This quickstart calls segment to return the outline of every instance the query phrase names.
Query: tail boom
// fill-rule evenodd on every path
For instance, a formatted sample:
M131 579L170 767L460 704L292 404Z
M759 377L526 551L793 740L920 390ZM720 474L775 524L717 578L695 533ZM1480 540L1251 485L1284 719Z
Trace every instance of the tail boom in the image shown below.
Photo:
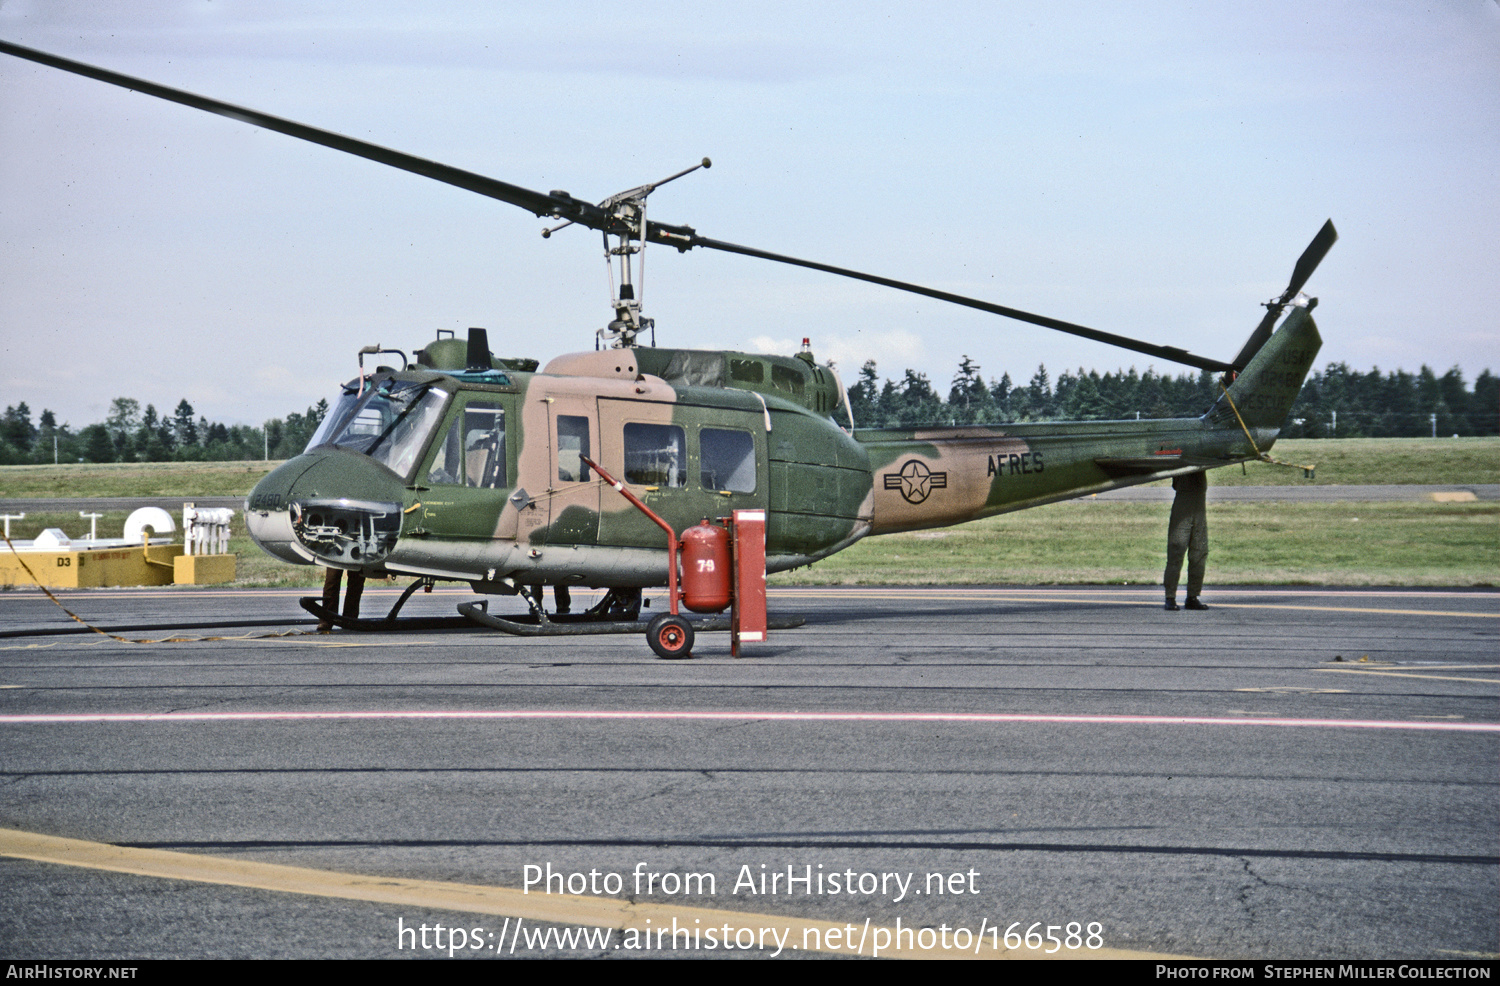
M871 534L948 526L988 516L1245 461L1265 453L1274 442L1322 343L1315 325L1305 309L1295 309L1216 404L1201 418L1112 421L1085 421L860 431L855 436L870 456L874 500Z

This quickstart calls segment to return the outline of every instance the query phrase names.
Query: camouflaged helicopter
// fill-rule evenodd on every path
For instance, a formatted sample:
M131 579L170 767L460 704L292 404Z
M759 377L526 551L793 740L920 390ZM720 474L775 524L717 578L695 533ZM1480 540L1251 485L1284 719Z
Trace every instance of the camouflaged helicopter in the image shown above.
M543 234L576 224L602 232L609 253L614 315L594 351L560 356L547 363L492 354L484 330L439 337L411 355L373 345L360 352L361 376L347 385L304 451L262 479L247 499L247 524L258 546L284 560L376 576L407 576L416 579L385 620L344 620L347 627L391 626L411 591L443 579L468 583L479 594L523 595L532 610L525 620L496 619L470 605L465 614L513 633L639 632L640 589L676 582L660 522L675 530L738 510L765 510L765 572L782 572L818 561L870 535L938 527L1263 457L1272 446L1322 343L1302 288L1338 236L1327 221L1297 261L1290 281L1233 360L1224 362L905 282L702 237L693 228L647 221L646 200L653 190L710 162L593 204L557 190L544 194L319 129L0 41L1 52L232 118L474 191L563 222ZM1220 398L1197 418L857 430L839 374L806 351L790 356L656 347L640 338L655 329L636 295L647 245L719 250L819 270L998 314L1224 375ZM604 600L582 615L548 619L542 586L608 588ZM652 622L647 638L661 656L686 656L692 645L692 625L664 614ZM400 355L401 364L363 372L364 355Z

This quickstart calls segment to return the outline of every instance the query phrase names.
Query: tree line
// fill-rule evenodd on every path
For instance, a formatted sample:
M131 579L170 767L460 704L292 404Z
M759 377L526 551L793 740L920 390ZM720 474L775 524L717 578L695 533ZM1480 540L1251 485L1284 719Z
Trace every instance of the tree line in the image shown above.
M858 427L912 427L936 424L980 424L1057 420L1116 420L1199 416L1219 398L1218 378L1208 371L1169 376L1135 370L1061 372L1054 381L1043 364L1024 385L1013 382L1008 373L986 382L974 360L964 355L944 400L925 375L907 368L900 382L880 379L875 361L866 361L847 396ZM301 452L329 409L326 401L256 427L209 422L184 398L168 416L132 398L115 397L105 420L74 431L45 408L36 423L26 402L6 407L0 422L0 463L212 461L289 458ZM1469 386L1457 365L1440 376L1425 365L1415 374L1402 370L1360 372L1338 362L1310 375L1283 426L1282 437L1368 437L1475 436L1500 434L1500 379L1487 368Z
M105 421L89 425L75 432L67 423L58 425L54 412L45 408L35 424L27 402L7 407L0 421L0 464L99 462L217 461L288 458L301 452L329 409L325 399L301 413L293 413L258 427L211 422L197 414L188 400L181 400L171 415L161 415L151 403L143 408L135 398L115 397Z
M1061 372L1054 381L1043 364L1024 385L1013 382L1008 372L986 383L976 362L964 355L944 401L926 376L908 368L900 382L880 379L875 361L866 361L848 395L856 426L897 428L936 424L982 424L1058 420L1113 420L1200 416L1221 396L1217 375L1207 371L1168 376L1133 368L1103 374L1093 371ZM1415 374L1400 370L1383 373L1376 367L1364 374L1340 362L1309 375L1283 427L1281 437L1398 437L1495 435L1500 432L1500 379L1486 368L1470 388L1457 365L1439 377L1425 365Z

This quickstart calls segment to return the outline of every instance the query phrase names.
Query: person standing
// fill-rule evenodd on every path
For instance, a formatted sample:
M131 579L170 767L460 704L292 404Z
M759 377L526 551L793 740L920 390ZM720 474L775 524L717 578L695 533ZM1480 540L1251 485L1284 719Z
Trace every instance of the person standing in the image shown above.
M366 577L362 572L350 571L348 575L348 585L342 616L355 620L359 617L360 603ZM339 612L339 594L343 573L340 569L329 567L325 571L322 601L324 608L335 613ZM332 620L320 619L316 630L321 633L331 632L333 626Z
M1185 554L1187 561L1187 594L1185 608L1189 610L1208 610L1208 606L1200 601L1208 551L1206 503L1207 477L1202 471L1173 478L1175 495L1169 523L1166 570L1164 574L1165 610L1177 611L1176 592Z

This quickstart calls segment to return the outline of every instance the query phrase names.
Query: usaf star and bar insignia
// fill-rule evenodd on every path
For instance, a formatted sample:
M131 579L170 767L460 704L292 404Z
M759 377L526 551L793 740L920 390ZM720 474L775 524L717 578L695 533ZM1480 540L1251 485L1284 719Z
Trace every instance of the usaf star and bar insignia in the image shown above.
M899 490L903 498L909 503L918 504L926 500L933 490L947 488L947 471L935 472L930 470L925 463L912 458L904 463L898 473L883 473L883 488L887 490Z

